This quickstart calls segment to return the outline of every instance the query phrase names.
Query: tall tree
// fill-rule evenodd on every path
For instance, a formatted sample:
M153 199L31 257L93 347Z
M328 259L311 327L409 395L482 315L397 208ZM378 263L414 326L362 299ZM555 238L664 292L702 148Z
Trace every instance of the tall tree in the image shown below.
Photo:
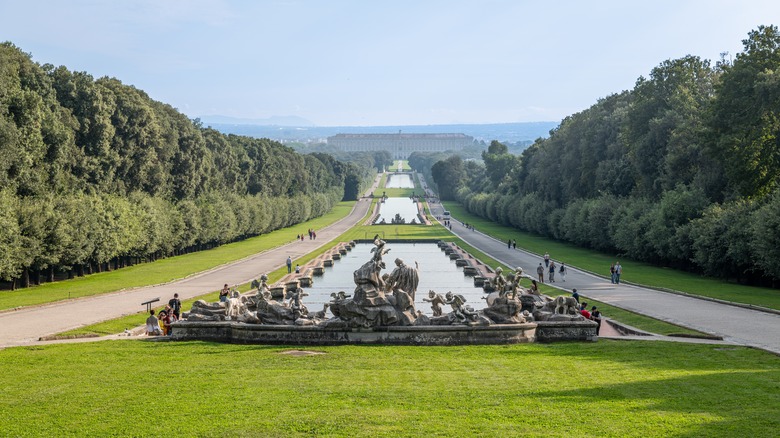
M744 52L737 55L733 65L725 67L714 103L710 123L713 135L713 155L723 161L723 166L730 182L741 195L750 197L766 195L777 187L780 174L780 78L780 32L776 26L759 26L757 30L751 31L747 39L743 40Z

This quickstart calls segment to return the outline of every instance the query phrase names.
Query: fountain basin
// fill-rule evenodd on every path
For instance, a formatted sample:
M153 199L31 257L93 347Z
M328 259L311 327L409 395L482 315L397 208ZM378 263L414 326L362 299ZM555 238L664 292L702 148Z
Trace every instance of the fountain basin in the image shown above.
M384 327L343 329L300 326L247 324L233 321L210 322L202 321L179 321L172 325L172 340L199 340L243 344L295 345L420 345L430 346L455 345L517 344L522 343L568 341L595 341L599 338L596 333L597 324L592 321L562 322L541 322L518 324L498 324L486 326L392 326Z
M482 326L394 326L370 328L336 329L302 326L248 324L230 321L214 322L182 321L173 324L172 340L201 340L231 343L259 344L308 345L352 345L359 344L382 345L466 345L534 343L537 327L535 323Z

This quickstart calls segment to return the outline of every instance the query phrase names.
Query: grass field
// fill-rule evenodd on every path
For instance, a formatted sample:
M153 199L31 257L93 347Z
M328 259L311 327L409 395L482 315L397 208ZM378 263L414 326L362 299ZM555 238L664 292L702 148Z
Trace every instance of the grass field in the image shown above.
M159 260L153 263L140 264L130 267L69 280L45 284L31 288L0 292L0 310L52 302L61 300L105 293L130 288L163 283L178 279L276 247L280 246L293 240L296 234L305 233L309 228L320 229L348 215L356 202L351 201L340 203L328 213L318 218L287 228L237 242L224 245L213 249Z
M2 436L146 436L166 433L185 436L340 436L400 437L409 436L582 436L775 437L780 426L780 357L757 350L738 347L640 341L600 341L593 343L570 343L453 347L352 346L305 348L320 355L289 355L290 347L184 342L145 339L7 348L0 351L0 431ZM356 226L334 241L371 238L453 239L442 226ZM637 315L639 323L628 322L602 304L605 315L639 327L656 321ZM460 241L460 245L491 266L499 266L496 261ZM125 323L118 320L104 324L118 324L107 332L121 332ZM657 332L681 330L661 322ZM286 268L269 274L272 280L282 276ZM301 259L301 264L318 255L314 252ZM543 292L553 294L557 291L544 285ZM215 301L216 293L205 298Z
M0 429L4 436L145 436L167 434L186 436L364 436L376 437L421 436L588 436L775 437L780 423L780 357L745 348L647 342L601 341L597 343L572 343L455 347L395 347L353 346L307 349L325 354L306 356L281 355L290 348L187 342L109 341L93 343L5 349L1 351Z
M608 254L601 253L527 233L508 227L499 225L466 212L461 205L454 203L445 203L446 207L456 219L472 224L480 231L503 241L515 239L519 247L537 254L549 253L553 259L563 261L569 266L573 266L609 277L609 265L619 260L623 268L622 281L683 292L723 300L760 306L780 310L780 291L774 289L746 286L666 268L662 268Z

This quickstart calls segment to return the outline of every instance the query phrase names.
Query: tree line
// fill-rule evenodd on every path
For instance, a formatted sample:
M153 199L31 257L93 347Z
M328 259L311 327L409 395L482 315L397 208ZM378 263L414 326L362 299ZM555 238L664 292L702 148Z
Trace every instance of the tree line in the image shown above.
M299 223L328 212L339 200L355 200L375 175L373 157L353 157L353 162L343 162L323 153L299 154L275 141L223 134L190 119L171 106L151 99L145 92L108 77L94 79L90 74L33 62L30 56L8 42L0 44L0 277L14 287L119 267L142 261L207 248Z
M648 78L640 77L632 89L603 98L588 109L568 117L545 139L539 139L519 156L510 154L505 146L494 141L482 155L482 162L465 161L454 154L434 162L429 168L443 199L458 200L471 212L494 221L578 245L660 265L751 283L777 286L780 275L780 38L777 26L760 26L743 41L744 50L730 62L725 54L714 64L691 55L663 62L651 71Z

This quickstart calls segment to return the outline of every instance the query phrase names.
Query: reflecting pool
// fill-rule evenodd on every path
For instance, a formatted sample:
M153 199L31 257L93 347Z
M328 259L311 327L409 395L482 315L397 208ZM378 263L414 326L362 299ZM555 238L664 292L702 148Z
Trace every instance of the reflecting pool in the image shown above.
M419 265L419 284L415 299L415 308L430 316L432 312L430 304L423 301L431 289L443 295L450 291L454 294L462 294L467 300L466 304L480 310L485 307L484 293L482 289L474 287L473 278L463 275L463 267L459 267L434 243L389 243L385 245L392 250L383 257L386 267L381 274L391 273L395 266L395 259L400 258L409 266L414 266L416 260ZM314 278L314 285L303 290L310 295L304 298L304 303L311 312L321 310L324 303L331 302L330 293L344 290L349 296L353 294L355 287L352 273L369 260L373 254L369 251L376 246L367 244L358 244L331 267L325 267L324 276ZM446 314L452 309L446 304L442 309Z
M398 213L405 221L408 225L414 219L417 223L421 222L418 216L419 211L416 202L410 198L387 198L384 203L381 203L378 217L375 223L379 223L384 220L386 224L390 224L395 216Z
M399 174L389 174L387 181L385 185L386 188L415 188L414 183L411 174L407 173L401 173Z

